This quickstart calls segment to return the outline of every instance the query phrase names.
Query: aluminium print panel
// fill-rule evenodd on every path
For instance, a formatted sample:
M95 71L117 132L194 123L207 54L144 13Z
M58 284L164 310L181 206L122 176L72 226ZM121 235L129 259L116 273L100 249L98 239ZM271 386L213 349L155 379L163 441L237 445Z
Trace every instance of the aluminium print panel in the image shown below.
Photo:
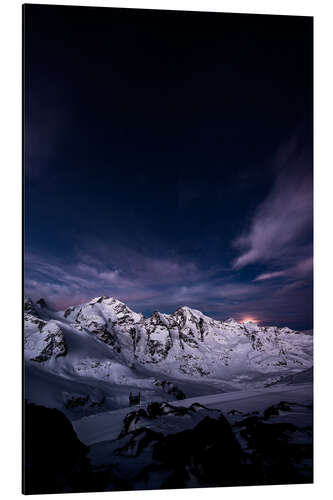
M24 4L23 8L24 138L24 284L23 493L30 494L309 483L313 482L313 181L313 61L313 19L309 17L170 11Z

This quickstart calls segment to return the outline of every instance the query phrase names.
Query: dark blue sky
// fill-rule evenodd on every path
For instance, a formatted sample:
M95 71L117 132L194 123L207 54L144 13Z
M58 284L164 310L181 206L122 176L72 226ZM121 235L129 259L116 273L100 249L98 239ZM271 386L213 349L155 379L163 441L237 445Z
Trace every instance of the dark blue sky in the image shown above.
M134 309L148 314L156 309L169 313L181 305L189 305L217 318L253 316L264 324L271 323L299 328L312 328L312 18L298 17L193 13L27 5L25 9L25 168L26 293L35 298L43 296L57 309L101 294L116 296Z

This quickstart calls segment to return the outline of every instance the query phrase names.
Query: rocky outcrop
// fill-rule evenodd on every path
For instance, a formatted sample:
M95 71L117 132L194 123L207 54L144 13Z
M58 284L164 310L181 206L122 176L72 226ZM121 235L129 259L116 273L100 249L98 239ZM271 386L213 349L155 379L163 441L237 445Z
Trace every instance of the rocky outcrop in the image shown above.
M38 317L25 312L24 319L25 326L24 331L24 351L25 357L33 361L41 363L60 356L64 356L67 352L67 348L63 332L59 325L54 320L47 321L43 320Z
M172 383L167 381L161 380L154 380L153 383L156 387L160 387L165 393L171 396L175 397L175 399L180 400L185 399L185 394L176 386Z
M67 349L63 333L60 327L50 322L44 326L41 331L44 337L43 339L45 346L37 356L31 359L37 362L43 362L47 361L53 357L57 358L57 357L65 355L67 351Z
M229 411L233 424L219 410L210 410L199 404L194 404L189 407L181 407L166 403L154 403L131 412L125 417L121 433L110 445L110 480L116 481L119 489L136 489L141 485L148 489L157 488L209 487L274 484L305 483L312 483L312 426L300 427L290 422L286 414L304 410L298 404L282 401L267 408L261 413L257 411L247 414L234 410Z
M147 479L157 473L162 479L161 488L180 488L190 486L216 486L238 484L238 476L242 461L242 451L235 437L231 426L219 410L210 410L197 403L188 407L178 407L165 403L152 403L146 407L132 412L125 417L122 430L118 438L119 445L114 452L125 457L137 457L150 449L152 463L141 472L137 473L136 480L145 474Z
M189 425L188 420L181 418L186 416L191 420L193 425L207 416L221 416L221 412L217 410L211 410L198 403L195 403L188 407L178 406L165 402L154 402L147 404L144 408L140 408L129 413L124 419L123 427L119 435L118 440L133 431L148 426L164 432L163 429L170 429L170 421L176 432L177 432L177 427L182 428L185 423L185 427ZM164 425L167 421L168 425Z
M26 403L24 413L24 467L23 494L39 494L90 491L91 468L87 455L89 448L80 442L69 420L58 410Z
M38 317L38 314L32 300L29 297L25 296L24 299L24 314L28 314Z
M104 395L102 391L98 389L96 389L89 394L80 394L64 392L63 391L62 396L65 408L71 409L79 407L85 407L90 408L99 407L103 406L104 400Z

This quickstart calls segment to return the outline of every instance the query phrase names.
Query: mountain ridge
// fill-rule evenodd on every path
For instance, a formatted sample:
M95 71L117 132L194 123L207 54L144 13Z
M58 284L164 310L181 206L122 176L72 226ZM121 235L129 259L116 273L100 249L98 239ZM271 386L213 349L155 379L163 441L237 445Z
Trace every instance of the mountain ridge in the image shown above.
M126 304L113 297L99 296L85 303L56 312L49 309L44 299L37 302L24 298L25 334L24 338L27 372L38 378L55 377L62 388L65 384L64 379L71 380L72 386L79 386L74 392L66 389L55 395L57 407L65 405L72 392L79 403L89 404L94 390L102 391L104 404L108 399L112 407L119 407L125 404L131 390L141 391L141 397L149 400L160 397L173 399L175 394L180 393L196 395L196 391L208 391L207 387L222 392L273 383L283 377L292 375L312 367L312 337L286 327L262 327L251 321L239 323L232 318L222 321L211 318L197 310L184 305L169 315L157 311L147 317L130 309ZM40 403L34 400L34 390L31 383L31 397L33 402ZM82 391L82 385L86 384L88 389Z

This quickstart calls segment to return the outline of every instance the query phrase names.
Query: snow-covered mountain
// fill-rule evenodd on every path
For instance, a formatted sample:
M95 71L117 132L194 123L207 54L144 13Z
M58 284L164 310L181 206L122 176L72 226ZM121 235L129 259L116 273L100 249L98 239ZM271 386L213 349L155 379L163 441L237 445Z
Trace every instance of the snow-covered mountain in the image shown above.
M51 311L43 299L35 303L27 297L24 302L26 378L26 398L36 403L59 408L69 414L80 411L95 412L101 407L112 409L128 406L129 393L140 391L142 400L172 400L201 395L260 386L277 381L282 377L296 374L312 367L312 337L288 328L262 327L253 322L239 323L232 318L225 321L217 321L196 310L183 306L170 315L157 312L147 318L133 311L117 299L103 296L80 305L57 312Z
M25 368L26 434L31 437L28 447L29 481L30 492L44 493L51 491L96 491L265 484L306 483L312 480L312 335L277 327L260 327L253 322L239 323L232 319L218 321L185 306L169 315L156 312L148 318L133 311L115 298L99 297L87 303L56 312L52 311L42 299L35 303L27 297L24 304L25 335L24 340ZM76 473L71 464L69 474L58 477L57 468L44 467L40 457L55 457L63 463L63 449L72 458ZM45 439L45 418L52 423L52 440ZM43 469L44 484L39 478Z

